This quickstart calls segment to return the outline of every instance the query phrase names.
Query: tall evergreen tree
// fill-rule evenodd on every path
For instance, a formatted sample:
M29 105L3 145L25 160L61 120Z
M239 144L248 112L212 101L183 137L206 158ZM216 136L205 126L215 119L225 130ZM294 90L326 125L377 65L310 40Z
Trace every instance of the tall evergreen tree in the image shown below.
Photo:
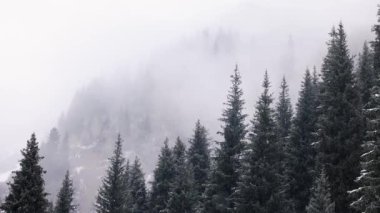
M140 162L137 156L130 170L129 180L130 196L131 201L130 201L132 206L130 207L129 208L131 213L143 213L148 211L147 199L147 195L145 182L144 175L142 171Z
M131 192L130 187L131 189L130 182L130 172L131 168L129 160L127 160L127 162L125 166L124 176L123 181L124 179L124 191L125 195L123 209L124 209L123 213L129 213L131 212L130 208L132 205Z
M378 17L378 22L373 27L373 32L375 32L375 40L371 42L371 44L373 51L374 56L373 59L373 66L377 77L378 76L380 75L380 5L377 13Z
M312 195L309 203L306 209L306 213L335 213L335 205L331 198L331 194L330 196L328 181L324 169L322 169L321 172L320 176L315 180L312 190Z
M189 165L186 161L186 148L183 142L177 137L177 141L173 149L175 178L172 184L171 190L169 194L169 199L166 211L168 213L175 213L179 212L184 213L190 213L194 212L195 206L194 200L195 198L195 193L193 187L193 177Z
M191 167L193 175L194 181L194 186L195 192L197 196L197 202L199 201L205 189L205 186L209 176L210 164L210 157L209 142L208 135L207 131L205 127L201 125L199 119L196 123L193 135L190 141L190 146L188 151L188 155L189 163Z
M223 123L223 130L222 134L224 138L224 141L220 143L220 147L216 150L215 157L215 168L211 175L209 183L207 185L205 195L205 200L203 206L203 211L208 212L227 212L233 210L233 203L230 198L235 187L238 177L238 170L240 166L239 160L243 149L245 136L247 132L247 126L245 123L246 114L243 113L244 101L242 98L243 92L240 87L241 83L241 77L237 65L231 78L232 85L227 98L226 108L223 112L221 120Z
M377 77L376 85L372 88L369 102L365 105L364 112L367 122L367 128L365 140L363 144L364 154L361 155L361 174L356 180L359 184L358 188L349 192L357 199L350 205L354 208L361 212L370 213L380 212L380 141L380 79Z
M1 204L1 209L8 213L15 213L34 212L43 213L47 212L48 208L48 202L46 198L47 194L44 188L44 182L43 175L45 172L40 165L40 161L44 158L39 155L38 141L37 141L34 132L31 136L30 140L28 140L26 148L21 151L23 157L20 161L20 170L14 172L13 181L9 185L9 194L5 197L5 202Z
M270 213L278 213L291 211L286 206L281 187L281 177L279 173L281 165L281 159L279 155L281 150L280 146L277 140L276 129L276 125L274 119L274 111L271 106L273 99L269 91L270 84L267 73L265 75L263 85L264 90L257 102L255 116L252 122L253 127L251 137L251 142L248 146L248 149L243 159L242 166L240 173L240 178L234 195L234 199L236 203L235 212L248 212L259 213L263 212Z
M322 71L322 81L320 87L320 114L318 123L319 127L318 132L319 139L320 157L321 162L325 167L328 180L331 187L331 191L332 197L335 203L335 209L337 213L347 213L355 211L349 207L350 201L347 192L356 187L355 179L358 175L360 170L359 165L363 132L363 118L361 114L360 103L360 98L354 85L354 80L352 71L353 67L352 59L349 53L346 41L346 36L342 24L340 24L337 30L333 29L331 33L331 39L328 45L328 52L323 64Z
M296 114L293 122L293 126L291 130L289 144L286 148L286 156L285 161L286 168L285 172L287 197L291 200L294 205L296 212L300 213L305 212L305 208L309 201L310 193L310 189L313 183L315 160L316 153L312 144L316 139L314 134L317 129L316 125L318 116L316 111L317 105L317 80L314 80L308 69L306 71L299 95Z
M115 144L113 155L109 160L111 164L107 170L106 177L103 178L101 187L99 189L95 205L96 212L101 213L122 213L124 209L124 204L126 195L125 192L125 188L126 188L124 179L125 165L125 159L122 152L122 140L119 134Z
M371 89L374 85L375 74L373 68L373 60L372 55L368 46L366 42L365 42L363 46L363 49L361 54L359 54L359 59L358 63L357 76L358 85L361 97L362 103L364 105L368 102L371 94Z
M74 193L73 182L70 178L70 175L68 170L65 175L64 179L62 183L62 186L57 196L57 199L56 204L54 209L54 213L67 213L74 212L77 207L77 206L73 204L74 197L73 199Z
M168 145L168 139L165 139L164 145L161 149L161 153L159 157L156 169L154 171L154 179L152 183L152 187L150 199L150 208L152 213L157 213L165 209L167 205L169 198L169 194L171 186L173 182L174 176L174 163L173 159L172 152Z
M289 95L289 88L287 83L285 77L283 77L280 88L280 91L274 115L276 124L276 129L278 140L279 149L278 155L279 153L279 160L283 162L280 168L279 172L283 177L285 166L286 150L289 145L289 136L292 123L293 110L292 108L291 101Z
M291 102L289 95L289 88L285 78L284 76L283 79L281 83L279 98L276 108L275 117L276 118L277 130L279 137L280 142L284 143L287 137L289 136L291 125L293 113Z

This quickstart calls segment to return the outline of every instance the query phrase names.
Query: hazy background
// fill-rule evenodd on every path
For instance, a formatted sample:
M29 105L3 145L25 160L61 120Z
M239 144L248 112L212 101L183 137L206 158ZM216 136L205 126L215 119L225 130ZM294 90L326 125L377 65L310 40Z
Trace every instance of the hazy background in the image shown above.
M30 133L34 131L41 136L45 136L51 126L55 125L58 116L67 109L75 92L94 78L115 75L115 73L134 73L135 67L141 66L151 55L167 45L173 45L182 39L191 37L207 29L233 31L244 37L249 37L265 49L259 60L268 62L267 67L274 63L270 58L285 54L273 47L285 45L289 35L293 36L299 67L312 66L320 60L325 50L325 42L332 25L344 21L354 53L361 46L362 38L371 38L370 26L374 24L378 0L317 0L313 1L295 0L216 0L160 0L144 0L134 1L128 0L110 1L88 0L78 0L55 1L0 1L0 8L0 119L0 155L4 156L23 146ZM249 72L257 72L261 76L263 69L260 67ZM251 52L262 52L262 49L252 48ZM232 63L228 69L234 68ZM280 70L269 70L273 72Z
M364 41L372 39L371 25L375 24L378 1L374 0L206 0L153 0L123 1L75 0L57 1L48 0L44 1L0 1L0 179L5 180L11 169L16 168L19 152L32 132L36 132L38 140L46 143L51 127L57 127L62 137L68 142L70 150L69 166L75 173L80 193L89 193L84 201L89 207L106 164L104 160L110 153L115 136L119 131L124 135L126 156L140 155L147 177L154 166L158 150L166 136L173 140L178 135L186 141L190 136L195 120L200 118L214 139L218 139L215 133L220 129L219 119L229 86L229 76L238 62L242 76L246 102L246 112L252 117L254 105L260 92L262 77L267 68L272 81L272 93L277 94L280 80L284 74L289 82L292 99L295 103L304 70L316 66L318 70L326 51L326 43L331 27L342 21L347 33L351 52L354 56L360 51ZM86 178L94 176L99 178L89 184Z

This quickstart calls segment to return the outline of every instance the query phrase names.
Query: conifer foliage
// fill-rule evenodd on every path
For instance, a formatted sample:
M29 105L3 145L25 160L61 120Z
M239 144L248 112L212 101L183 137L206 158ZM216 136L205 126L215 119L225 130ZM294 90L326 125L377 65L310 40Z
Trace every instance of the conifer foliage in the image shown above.
M354 180L359 174L360 170L359 165L363 132L363 118L361 114L360 103L360 97L354 85L353 64L347 45L345 32L341 23L337 29L333 29L330 35L331 39L328 44L328 52L322 67L322 79L320 91L320 105L319 128L318 132L320 153L320 160L325 167L331 190L331 194L335 204L335 209L337 213L346 213L353 212L353 209L349 207L350 201L347 191L354 189L357 185Z
M71 213L75 211L77 207L73 202L74 198L74 193L73 182L70 178L70 174L68 170L65 175L64 179L62 183L62 186L59 192L58 191L57 199L54 211L54 213Z
M9 185L9 194L6 196L5 201L1 206L1 209L8 213L34 212L43 213L47 212L48 202L46 198L47 194L44 188L44 182L43 175L45 172L40 165L40 161L44 158L39 155L38 143L35 136L34 132L31 136L30 140L28 140L26 148L21 151L23 157L20 162L20 170L14 172L13 181Z
M279 136L279 139L281 143L285 143L288 136L289 136L291 125L293 113L293 110L291 105L291 101L289 95L289 88L287 83L285 77L284 77L281 83L279 98L276 108L275 116L277 127L277 132Z
M281 188L281 178L279 174L281 167L281 160L279 155L281 150L280 146L277 140L276 129L276 125L274 119L274 111L271 105L273 101L272 96L269 91L270 84L267 73L265 74L263 85L264 90L257 103L255 116L252 125L253 125L250 144L248 146L248 150L243 158L242 167L240 171L240 177L236 191L234 195L236 206L235 210L238 212L249 212L262 213L260 212L274 213L287 212L287 207L285 206L284 197Z
M367 121L367 128L365 140L363 144L363 148L364 152L361 156L361 171L360 176L356 180L359 184L358 188L349 192L357 199L350 205L361 212L370 213L380 212L380 141L380 79L377 79L376 85L372 88L370 100L363 110Z
M194 200L195 198L195 194L193 186L194 182L189 165L186 159L186 148L183 142L177 137L177 141L173 149L174 167L175 177L173 181L171 189L169 194L169 198L167 207L166 212L171 213L183 212L184 213L190 213L194 212L195 204Z
M209 141L207 131L205 127L201 125L199 119L196 123L193 135L190 141L190 146L188 152L188 160L191 168L194 181L194 188L197 198L197 202L199 202L204 191L209 176L210 164L210 158Z
M380 7L379 5L377 16L378 14L378 22L373 27L373 31L375 34L375 40L371 42L371 44L373 51L374 56L373 59L373 66L375 70L376 74L376 76L377 78L380 74Z
M365 42L363 46L363 48L362 52L359 56L358 66L357 73L357 80L360 93L361 97L362 104L364 104L368 103L371 94L371 90L374 85L376 75L375 74L373 67L373 56L366 42Z
M129 180L129 197L131 205L131 206L127 208L129 209L131 213L143 213L147 211L148 210L147 195L144 174L142 170L140 160L136 157L133 164L130 169Z
M306 213L335 213L335 205L333 201L331 199L330 191L325 171L322 168L320 176L316 179L312 189L312 193L311 198L309 204L306 209Z
M318 116L316 111L317 105L317 97L318 93L317 86L317 81L313 79L309 70L306 70L304 78L299 95L299 99L297 105L297 109L290 134L289 144L286 148L285 168L286 186L287 196L294 205L295 211L300 213L305 211L305 208L309 201L310 191L313 181L315 162L316 151L312 144L316 141L315 133L317 129L316 125Z
M233 207L233 203L231 199L231 196L238 180L238 170L240 167L240 160L239 162L244 145L244 141L247 131L247 127L245 123L245 119L247 115L243 113L244 101L242 98L243 92L240 87L241 83L241 77L237 65L232 76L231 74L231 81L232 85L227 97L226 108L223 112L221 120L223 123L223 130L222 134L224 138L224 141L220 143L220 147L216 150L215 157L215 168L211 175L205 194L205 201L203 207L203 211L208 212L225 212L230 211Z
M152 183L152 186L150 200L150 209L152 213L157 213L165 209L169 199L169 193L175 176L174 169L174 163L172 151L168 145L168 139L166 139L160 153L156 169L154 171L154 179Z
M117 140L115 144L115 149L113 155L109 160L111 164L107 170L107 174L102 181L102 184L98 192L95 206L97 213L123 213L126 196L126 189L124 177L125 171L125 159L122 152L122 140L119 134Z

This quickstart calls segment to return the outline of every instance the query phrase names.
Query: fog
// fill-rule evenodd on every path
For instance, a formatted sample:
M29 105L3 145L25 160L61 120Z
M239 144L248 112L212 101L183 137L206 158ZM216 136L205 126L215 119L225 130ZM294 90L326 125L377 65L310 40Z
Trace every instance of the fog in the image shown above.
M280 79L285 76L289 82L292 101L296 101L299 86L305 68L319 67L326 51L326 43L331 27L342 21L347 32L351 54L356 55L360 50L364 41L372 39L371 26L376 22L377 0L321 0L317 1L285 0L280 1L268 0L196 0L190 1L168 0L156 1L150 0L130 1L6 1L0 2L0 129L0 158L4 163L0 167L3 173L16 166L19 152L32 132L36 132L39 142L46 142L51 128L57 127L62 138L67 134L71 150L70 167L79 174L83 168L93 166L99 176L103 170L93 163L94 159L100 162L108 156L118 132L122 133L125 142L127 156L140 155L148 176L153 167L163 140L168 136L172 142L177 135L186 140L190 137L195 121L199 118L209 130L210 136L217 140L216 132L220 130L219 120L229 85L229 76L237 63L242 75L246 112L252 117L254 105L259 94L264 71L268 70L272 83L272 93L277 94ZM99 143L109 144L103 148L86 155L83 150L93 149ZM96 191L97 179L91 186L90 191ZM93 169L90 173L80 176L85 179L92 175ZM94 195L90 195L85 202L90 202Z

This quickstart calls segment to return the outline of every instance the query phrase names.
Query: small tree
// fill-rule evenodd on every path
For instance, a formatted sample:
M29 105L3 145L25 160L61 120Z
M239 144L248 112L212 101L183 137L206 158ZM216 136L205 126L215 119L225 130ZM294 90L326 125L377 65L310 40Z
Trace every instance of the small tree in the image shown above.
M122 213L125 207L124 204L126 195L125 191L126 189L124 177L125 167L125 159L122 153L122 140L119 134L117 140L115 144L115 149L112 157L109 159L111 164L107 171L107 175L102 181L102 185L99 190L95 206L97 213Z
M312 189L312 193L310 201L307 207L306 208L306 212L309 213L335 213L335 205L333 201L331 199L330 191L325 171L322 169L320 176L315 180L314 185Z
M165 139L164 145L161 149L161 153L159 156L158 162L155 170L154 171L154 179L152 183L152 188L150 200L150 208L153 213L157 213L165 209L169 198L169 194L170 190L174 177L174 165L172 153L168 145L168 139Z
M170 191L169 196L168 204L166 210L167 213L176 213L180 212L185 213L190 213L194 212L195 207L194 202L195 195L193 183L193 177L191 171L187 162L186 161L186 148L182 141L177 137L177 141L173 149L174 165L175 177Z
M142 213L147 211L148 210L147 199L146 187L145 182L144 175L142 171L140 162L138 158L136 156L136 158L130 172L129 181L130 185L129 186L131 205L129 208L132 213Z
M74 192L73 183L74 182L70 179L70 175L68 170L65 175L64 179L62 183L62 186L57 196L57 199L54 213L67 213L74 212L77 206L73 204L74 197L73 199Z
M197 195L197 202L199 202L203 193L205 189L205 186L209 176L210 164L210 158L209 141L207 131L205 127L201 125L200 121L198 120L195 126L193 136L190 140L190 146L188 152L188 157L189 163L191 167L194 181L194 188Z

